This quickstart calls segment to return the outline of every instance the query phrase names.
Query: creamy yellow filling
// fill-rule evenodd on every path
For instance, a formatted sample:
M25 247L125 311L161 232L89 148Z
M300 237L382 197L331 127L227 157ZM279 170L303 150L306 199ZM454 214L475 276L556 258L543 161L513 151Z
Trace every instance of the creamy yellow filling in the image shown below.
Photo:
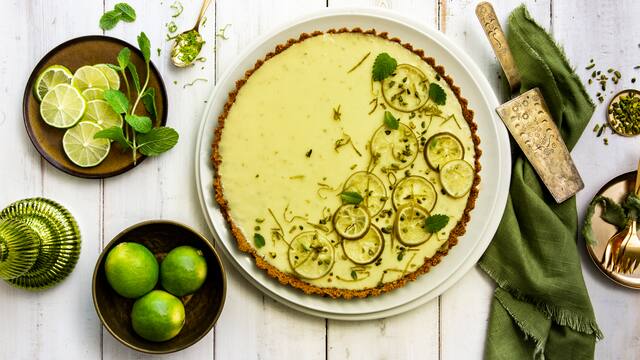
M387 108L403 123L414 128L417 134L426 129L425 138L444 131L452 133L461 140L465 150L464 159L473 166L475 155L471 132L463 117L459 102L444 80L440 80L433 68L412 52L393 42L372 35L346 33L317 36L300 42L267 61L252 75L241 89L226 119L219 149L222 161L219 171L231 218L254 247L254 234L261 234L266 244L257 249L258 253L279 270L295 275L287 256L291 240L299 233L317 229L308 223L317 224L328 212L333 213L342 203L339 195L346 180L353 172L366 170L371 160L369 142L374 133L383 123L384 108L380 105L370 114L375 105L374 99L383 104L379 83L371 81L372 67L377 54L387 52L400 63L412 64L424 72L430 82L440 84L448 98L440 116L412 115ZM443 194L437 172L429 169L421 150L408 173L423 176L435 185L438 198L431 214L445 214L451 217L448 225L422 245L402 250L400 243L389 234L384 235L384 250L377 264L356 265L345 257L341 245L335 246L335 262L330 272L321 278L307 281L315 286L351 289L369 288L397 279L419 267L441 247L464 212L469 195L456 199ZM373 171L385 184L389 199L383 209L392 209L390 184L395 176L384 174L379 165ZM370 222L380 228L393 225L393 219L377 216ZM334 245L341 241L335 231L325 235ZM352 143L336 148L336 141L349 137ZM283 228L284 239L272 235L273 230ZM348 73L367 53L371 54L354 70ZM397 180L405 176L405 170L394 173ZM332 224L322 224L331 230Z

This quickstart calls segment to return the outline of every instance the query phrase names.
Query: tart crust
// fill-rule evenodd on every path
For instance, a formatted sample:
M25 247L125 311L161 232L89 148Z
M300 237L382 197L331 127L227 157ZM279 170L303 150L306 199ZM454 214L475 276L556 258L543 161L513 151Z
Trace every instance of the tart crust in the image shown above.
M266 271L268 275L276 279L283 285L289 285L310 294L348 299L379 295L397 288L403 287L406 283L429 271L431 267L437 265L453 246L457 244L458 238L465 233L471 210L475 207L480 179L479 173L481 169L479 159L482 153L479 147L481 141L477 135L477 125L473 119L473 111L468 108L468 101L461 96L460 88L456 86L451 78L445 74L444 67L436 64L434 59L426 56L423 50L417 49L397 38L390 38L386 32L378 32L374 29L366 30L359 28L341 28L302 34L296 39L290 39L284 44L279 44L261 60L257 61L252 69L246 71L243 78L237 81L234 90L229 93L228 98L218 119L218 123L215 132L211 159L216 170L213 186L215 191L215 199L219 205L222 213L228 224L240 250L253 256L257 267ZM292 45L312 37L323 35L325 33L333 34L340 33L357 33L376 36L386 40L398 43L418 56L435 70L448 84L461 106L464 119L469 125L475 152L475 175L466 206L460 220L452 230L448 239L436 253L430 258L425 258L423 264L414 271L406 274L400 278L376 287L355 290L330 287L318 287L280 270L268 262L252 247L231 217L227 201L224 196L222 181L218 171L219 167L223 160L219 151L219 145L227 116L236 99L239 91L253 73L263 65L266 61L287 49Z

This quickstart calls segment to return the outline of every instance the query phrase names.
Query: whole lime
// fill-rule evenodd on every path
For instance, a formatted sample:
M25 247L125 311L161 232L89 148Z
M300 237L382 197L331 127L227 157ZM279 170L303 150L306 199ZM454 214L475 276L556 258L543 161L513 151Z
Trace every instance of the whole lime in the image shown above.
M162 290L154 290L139 299L134 303L131 315L133 329L139 335L145 339L156 342L169 340L176 336L181 330L185 322L185 310L181 301L176 297Z
M190 246L179 246L170 251L160 265L160 277L162 287L171 293L177 296L182 296L193 293L199 289L205 281L207 274L207 264L202 251Z
M159 266L155 257L151 251L141 244L132 242L124 242L115 246L107 255L105 263L105 272L107 280L113 289L122 296L129 298L137 298L151 291L157 284L159 272Z

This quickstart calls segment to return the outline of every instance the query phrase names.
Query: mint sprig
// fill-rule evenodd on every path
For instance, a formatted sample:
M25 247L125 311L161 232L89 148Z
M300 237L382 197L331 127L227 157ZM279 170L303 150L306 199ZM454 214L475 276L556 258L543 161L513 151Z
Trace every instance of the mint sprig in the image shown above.
M397 130L399 127L399 120L395 118L391 112L387 111L385 111L383 120L386 127L393 130Z
M126 3L117 3L113 10L105 12L100 18L99 25L102 30L111 30L117 25L119 21L129 22L133 22L136 18L136 14L135 9Z
M359 193L351 191L345 191L340 194L340 196L343 202L349 204L357 205L361 203L364 199Z
M372 77L374 81L381 81L391 75L395 70L397 66L397 61L387 53L380 53L376 58L373 65L372 73Z
M154 128L152 118L136 114L137 106L142 102L150 116L155 119L157 115L155 100L155 89L148 87L150 76L150 41L143 31L138 37L138 45L143 55L146 70L144 83L140 82L137 69L131 61L131 49L123 48L117 56L118 65L110 65L113 69L120 72L126 86L126 94L119 90L109 90L105 91L104 99L116 113L124 114L125 124L122 128L116 126L105 129L95 134L94 138L103 138L115 141L124 149L132 151L133 164L136 164L138 152L146 156L156 156L171 149L178 143L179 135L175 130L167 127L160 127ZM133 92L127 77L131 77L135 87ZM134 90L136 95L131 97Z
M429 99L431 99L435 104L439 105L443 105L446 103L446 99L447 97L445 91L443 90L441 86L435 83L431 83L429 87Z

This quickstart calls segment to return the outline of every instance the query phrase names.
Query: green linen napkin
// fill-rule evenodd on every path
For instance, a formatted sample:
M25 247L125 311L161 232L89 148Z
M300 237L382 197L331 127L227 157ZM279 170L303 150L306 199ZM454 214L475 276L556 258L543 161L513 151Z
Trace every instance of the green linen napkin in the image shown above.
M578 225L575 196L561 204L555 202L519 148L514 145L512 177L506 209L494 239L479 262L480 267L498 284L492 304L485 353L486 359L593 359L596 338L601 338L602 334L597 325L582 275L577 245ZM581 82L568 63L563 53L545 30L535 23L524 6L519 6L510 16L508 22L508 41L522 78L522 92L539 87L569 149L575 145L593 113L594 107Z

